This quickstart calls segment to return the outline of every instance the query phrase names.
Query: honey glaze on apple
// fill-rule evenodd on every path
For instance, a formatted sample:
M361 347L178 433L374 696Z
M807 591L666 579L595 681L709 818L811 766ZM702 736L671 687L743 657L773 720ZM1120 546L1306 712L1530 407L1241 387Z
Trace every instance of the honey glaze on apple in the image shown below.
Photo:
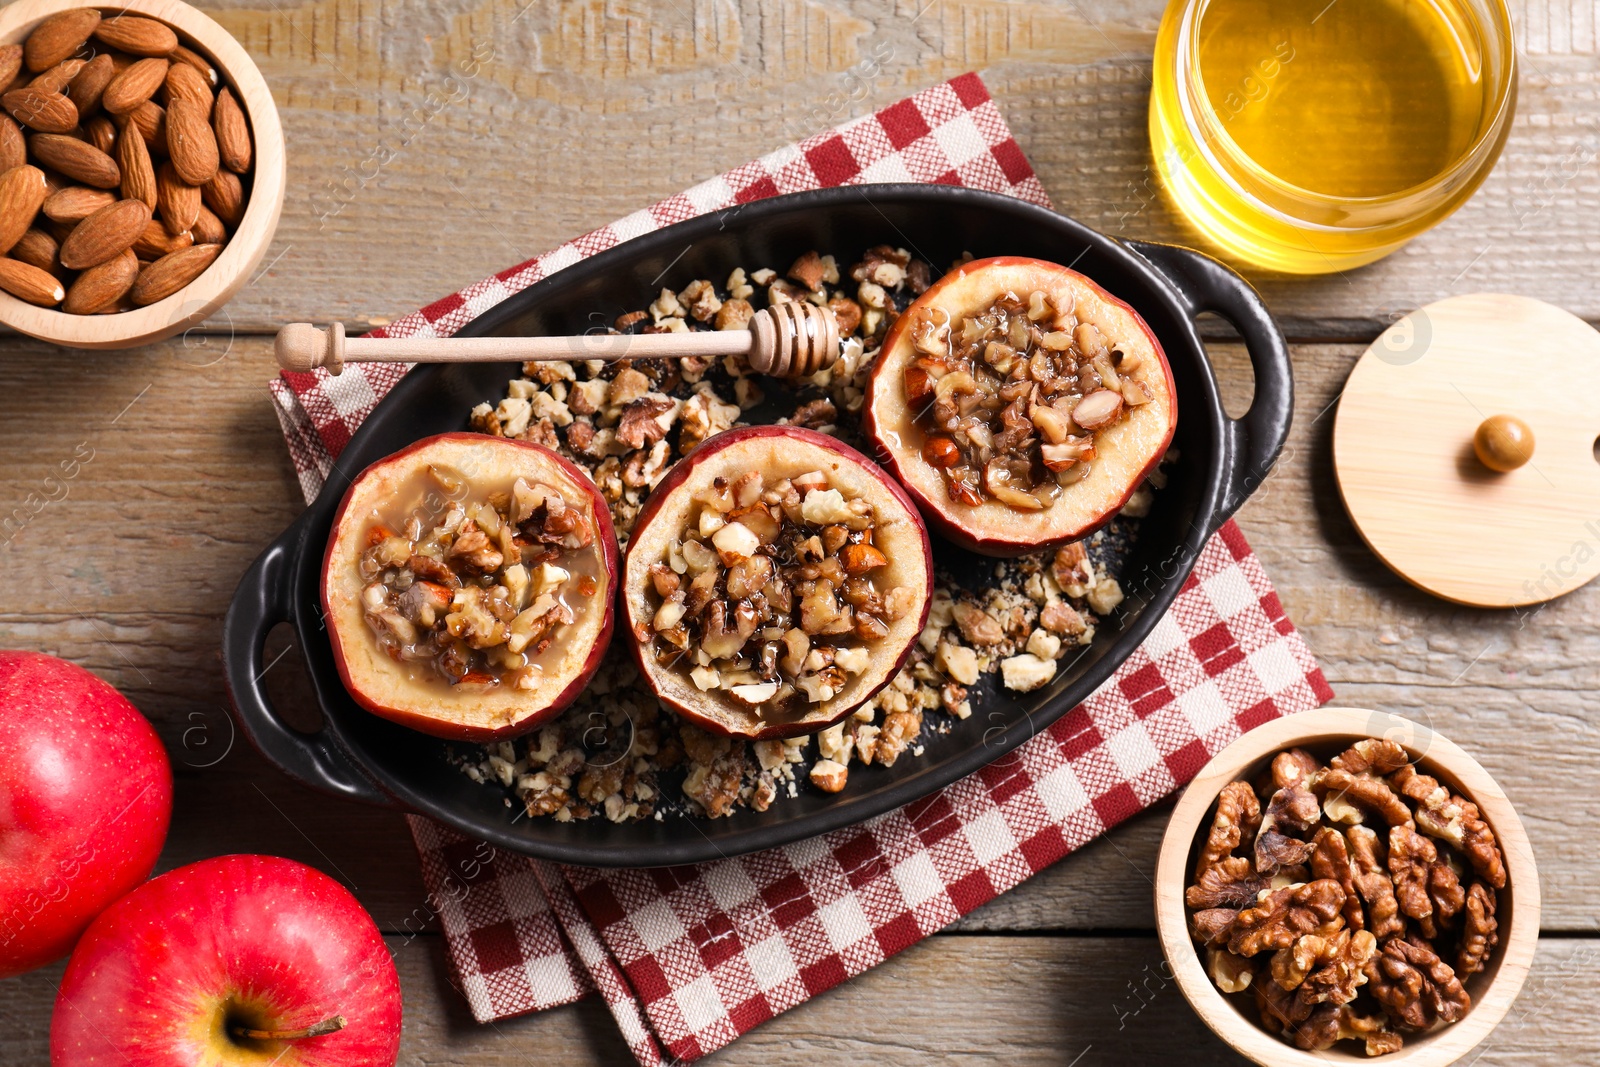
M1118 338L1108 337L1092 322L1078 322L1069 290L1054 294L1036 290L1023 296L1007 290L984 311L957 319L936 304L914 308L908 334L916 354L903 373L905 393L917 428L923 433L922 458L941 473L951 501L974 506L991 499L1022 511L1047 509L1065 488L1089 475L1098 434L1126 419L1129 410L1154 399L1145 384L1133 376L1140 358Z
M821 470L768 483L759 471L749 471L733 481L720 477L696 493L682 537L669 543L665 557L647 572L659 606L651 623L650 652L661 665L681 668L700 692L720 694L772 722L800 716L808 706L830 700L870 664L872 646L890 633L888 624L916 608L916 594L908 588L882 589L875 575L890 562L875 542L876 512L869 500L847 497Z
M604 572L592 520L552 486L518 477L503 490L483 491L458 470L431 463L411 476L385 507L370 514L365 550L356 561L363 581L362 606L365 619L380 647L415 681L486 689L504 686L531 691L559 661L562 629L600 607L594 601Z

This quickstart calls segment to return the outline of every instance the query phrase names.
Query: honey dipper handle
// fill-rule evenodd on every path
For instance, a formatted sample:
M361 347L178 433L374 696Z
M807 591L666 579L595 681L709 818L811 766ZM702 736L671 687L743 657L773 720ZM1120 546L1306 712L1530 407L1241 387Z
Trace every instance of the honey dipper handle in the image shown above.
M275 349L279 365L286 370L305 372L321 367L337 375L345 362L428 362L432 363L662 358L709 357L744 354L750 350L751 334L742 330L647 334L589 334L566 337L386 338L345 338L342 323L334 323L327 332L305 322L282 327L277 337Z

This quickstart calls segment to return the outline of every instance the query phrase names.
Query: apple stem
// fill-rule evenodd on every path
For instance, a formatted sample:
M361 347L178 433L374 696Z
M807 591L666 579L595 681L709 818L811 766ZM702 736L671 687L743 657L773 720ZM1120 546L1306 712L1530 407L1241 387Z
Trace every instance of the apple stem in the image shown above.
M325 1036L343 1029L347 1020L341 1015L336 1015L312 1026L296 1030L269 1030L238 1026L230 1027L230 1033L237 1039L290 1041Z

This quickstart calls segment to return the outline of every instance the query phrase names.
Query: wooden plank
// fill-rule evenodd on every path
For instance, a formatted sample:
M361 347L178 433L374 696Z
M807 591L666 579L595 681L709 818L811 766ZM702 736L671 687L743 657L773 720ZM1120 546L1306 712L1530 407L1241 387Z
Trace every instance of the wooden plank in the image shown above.
M1075 1065L1180 1062L1199 1066L1243 1064L1194 1015L1169 979L1154 938L941 936L914 946L875 969L760 1026L705 1064L880 1064L889 1067L937 1062ZM464 1001L449 985L440 938L424 936L413 939L389 938L406 999L400 1064L410 1067L447 1063L460 1067L519 1067L530 1060L577 1065L631 1063L610 1015L598 998L485 1027L472 1022ZM1600 990L1586 978L1600 959L1600 940L1544 939L1531 978L1511 1013L1469 1059L1486 1067L1567 1062L1600 1044ZM62 966L0 983L0 1059L9 1064L43 1064L47 1061L49 1015Z
M252 52L275 93L288 139L290 189L277 238L260 275L209 326L222 332L271 330L289 320L342 318L355 330L392 318L776 147L965 71L980 70L1058 208L1099 229L1133 237L1192 242L1199 239L1167 206L1149 163L1146 114L1154 33L1164 2L948 0L859 5L840 0L641 0L631 4L505 0L456 9L410 0L376 6L357 0L328 0L287 6L202 2ZM1400 312L1447 295L1490 289L1534 294L1600 321L1600 292L1574 264L1600 241L1600 174L1593 162L1600 140L1600 70L1590 18L1553 35L1543 11L1523 29L1540 50L1523 56L1518 113L1502 161L1472 200L1453 218L1379 265L1315 280L1250 274L1295 337L1368 338Z

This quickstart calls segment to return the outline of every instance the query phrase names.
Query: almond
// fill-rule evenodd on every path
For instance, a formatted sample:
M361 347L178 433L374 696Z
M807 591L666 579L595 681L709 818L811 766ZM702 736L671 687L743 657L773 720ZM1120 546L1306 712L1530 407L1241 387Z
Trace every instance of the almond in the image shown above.
M150 152L163 155L167 153L165 110L152 101L146 101L128 115L133 124L138 130Z
M28 230L10 250L11 257L39 268L53 274L60 270L58 242L46 232L36 227Z
M162 164L157 177L158 210L161 220L169 233L175 236L190 231L194 226L202 205L200 189L183 181L171 161Z
M41 21L29 35L24 45L24 55L28 69L37 72L54 66L78 51L95 31L101 20L100 12L92 8L77 8L60 12Z
M99 109L101 97L115 74L114 65L110 56L102 54L90 61L74 76L67 89L67 94L77 108L81 119L94 114Z
M178 291L200 276L222 251L223 246L214 244L197 245L171 253L152 263L141 271L129 294L134 303L141 306L154 303Z
M170 235L160 221L152 219L132 245L132 249L140 258L153 260L184 248L190 247L195 243L191 234Z
M31 226L49 192L44 173L36 167L25 165L11 169L0 175L0 254L6 254Z
M129 114L149 99L164 83L170 64L165 58L148 58L139 60L114 77L102 94L101 104L107 111L117 115Z
M74 78L88 63L83 59L74 58L64 60L38 75L28 83L28 87L44 92L53 93L63 92Z
M207 111L191 100L179 98L171 101L167 109L167 145L170 158L180 177L188 184L199 186L209 182L217 173L219 166L219 150L215 136L209 124Z
M141 270L136 254L130 249L80 274L67 291L62 309L72 314L92 314L117 301L130 291Z
M173 100L179 98L188 99L199 105L209 115L215 100L215 95L211 87L200 73L187 63L173 62L168 71L165 80L165 91L168 104Z
M141 200L153 210L158 204L158 189L156 176L144 138L135 130L120 137L117 143L117 159L122 175L122 195L126 198Z
M228 232L222 221L208 208L201 204L192 231L194 244L221 244L226 243Z
M202 186L202 197L204 204L229 226L237 227L244 213L244 195L241 181L237 175L228 170L219 169L214 179Z
M23 49L21 45L9 44L0 46L0 89L8 87L12 81L16 80L22 68L23 60Z
M0 173L27 162L25 141L19 126L8 116L0 114Z
M27 263L12 259L0 257L0 288L20 299L39 306L53 306L60 303L66 294L59 280L49 273ZM210 248L219 248L219 246L204 246Z
M151 209L140 200L124 199L103 208L79 222L62 244L60 254L62 265L70 269L84 269L98 265L131 247L151 220Z
M110 118L102 114L93 117L83 124L84 135L90 144L109 155L113 154L117 141L116 126Z
M126 15L118 15L100 22L93 35L108 46L139 56L167 56L179 46L176 33L164 24L152 19Z
M192 67L201 74L208 86L213 88L217 86L219 80L216 71L206 59L187 47L180 45L171 52L168 58L175 63L183 63Z
M121 174L117 164L110 156L84 141L71 136L55 134L34 134L29 140L29 147L36 161L86 185L101 189L110 189L120 184Z
M0 97L0 105L21 124L37 131L55 133L69 133L77 127L78 119L76 107L67 96L55 92L45 93L30 87L10 91Z
M99 210L116 202L118 198L112 192L80 186L74 186L56 192L47 197L41 208L47 217L58 222L78 222Z
M229 89L225 87L218 93L212 118L213 128L222 164L232 171L239 174L248 173L252 162L253 147L246 118L243 111Z

